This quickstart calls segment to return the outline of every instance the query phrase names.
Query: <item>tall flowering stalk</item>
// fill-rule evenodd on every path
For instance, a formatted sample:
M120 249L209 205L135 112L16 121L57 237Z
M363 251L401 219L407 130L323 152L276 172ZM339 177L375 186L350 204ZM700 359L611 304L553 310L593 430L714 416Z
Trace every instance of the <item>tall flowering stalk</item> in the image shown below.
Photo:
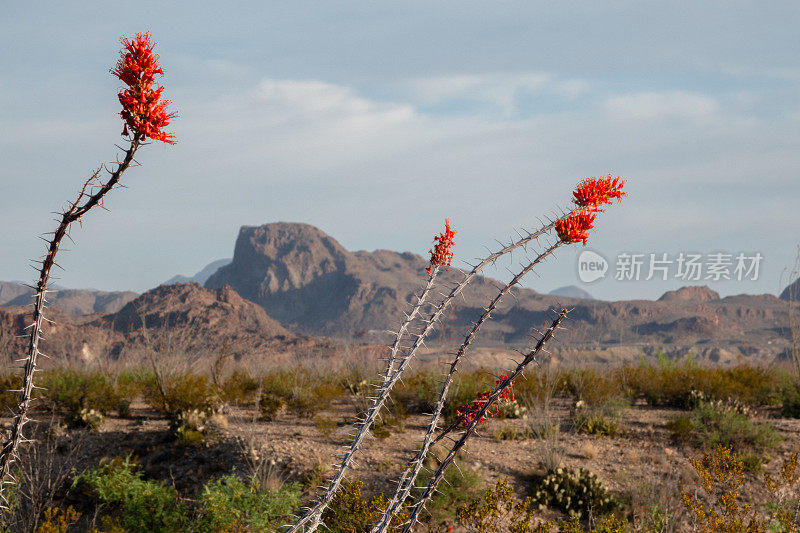
M104 183L100 178L102 167L93 173L84 183L75 201L62 213L58 226L47 243L47 253L40 262L39 276L35 287L33 321L29 326L28 345L23 366L23 383L19 393L19 398L10 434L0 449L0 506L7 507L8 503L4 488L15 481L10 471L12 463L18 459L19 444L24 441L23 428L27 422L32 393L34 373L38 370L37 359L39 355L48 357L40 351L43 322L48 320L43 316L51 271L63 238L68 235L71 224L82 219L85 214L96 206L102 206L106 194L117 187L121 176L134 162L134 156L139 147L149 139L156 140L171 144L176 142L174 134L162 131L177 114L166 111L170 101L160 99L163 89L155 83L155 75L164 75L159 63L159 56L154 53L149 33L139 34L131 41L123 37L121 40L123 47L118 65L110 72L128 86L117 95L122 106L120 114L125 123L122 135L130 142L122 159L115 162L114 170L106 169L110 176Z
M381 533L387 531L393 517L401 510L415 486L415 482L433 445L437 443L443 435L436 437L442 412L453 380L461 361L483 325L489 318L505 295L542 261L563 244L581 242L585 245L597 213L603 206L621 198L624 194L621 189L625 181L605 179L590 178L580 183L573 193L573 202L577 208L553 222L549 229L556 229L558 240L539 254L518 272L499 292L487 306L481 316L473 325L453 358L420 448L401 476L384 513L370 533ZM428 485L413 506L403 530L410 531L416 523L421 512L442 478L444 471L474 430L475 426L484 418L490 405L501 396L513 380L544 348L544 344L551 339L555 330L567 314L568 310L563 310L551 327L541 338L535 350L529 354L511 375L502 380L485 400L481 409L474 413L464 434L454 445L431 479Z
M430 251L431 256L426 270L429 275L426 285L416 300L414 305L397 331L388 355L386 369L382 377L382 383L377 390L373 403L361 421L350 445L341 460L335 473L321 497L316 502L295 525L289 531L313 531L319 526L323 512L333 499L356 455L368 435L371 428L389 396L390 392L402 374L411 358L409 354L402 355L402 341L426 304L429 296L435 285L435 280L442 266L449 266L453 256L452 249L456 232L451 229L447 219L444 232L434 238L436 245ZM416 334L415 341L420 339L420 335Z
M587 190L587 199L573 199L575 207L561 218L550 221L534 232L529 232L496 252L491 253L463 274L463 279L453 287L440 303L432 307L432 312L413 338L413 343L397 355L393 348L395 367L391 362L374 402L360 426L351 445L340 463L332 480L322 497L293 525L288 528L289 533L314 531L319 527L324 509L333 498L336 490L352 462L353 457L364 442L372 423L389 396L392 388L427 337L441 319L452 302L483 269L505 255L520 248L526 248L532 242L547 234L559 225L565 224L564 220L584 212L597 211L601 206L621 197L622 181L595 183L596 178L590 178L581 183ZM477 334L481 326L489 317L504 295L540 262L562 244L578 241L576 233L575 238L561 239L531 262L491 301L483 315L471 330L455 357L445 382L420 450L398 482L397 489L379 522L373 527L372 532L386 531L392 519L400 510L414 485L416 477L432 444L438 440L435 436L444 403L454 374L462 357ZM431 258L429 286L440 266L449 265L452 259L448 243L452 244L452 238L454 234L446 221L446 230L436 238L437 244L431 251ZM503 395L503 391L510 386L510 381L504 384L500 391L487 397L487 402ZM583 235L592 227L589 223L589 227L581 226L577 228ZM399 330L397 340L408 323L407 319ZM413 528L417 514L407 523ZM477 419L484 418L485 409ZM419 510L425 506L422 500ZM543 349L544 341L538 349Z

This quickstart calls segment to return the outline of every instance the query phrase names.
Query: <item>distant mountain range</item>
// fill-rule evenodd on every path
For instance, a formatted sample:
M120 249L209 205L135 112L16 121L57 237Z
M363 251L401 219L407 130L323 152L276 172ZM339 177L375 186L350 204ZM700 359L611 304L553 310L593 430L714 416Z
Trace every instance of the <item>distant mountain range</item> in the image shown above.
M384 250L349 252L323 231L307 224L275 223L241 228L235 245L233 261L216 272L205 282L208 289L229 285L242 296L258 304L290 330L318 336L351 337L372 331L380 332L398 325L414 294L424 284L426 260L417 255ZM773 295L742 295L723 298L707 287L694 286L665 293L658 301L640 300L609 302L587 299L588 294L570 287L558 295L543 295L529 289L519 289L501 305L484 328L482 339L486 344L524 346L533 327L539 327L552 317L552 309L562 304L571 307L568 333L561 337L561 349L606 354L610 359L652 354L659 350L675 353L691 352L718 362L756 354L766 358L780 357L788 349L788 304ZM464 293L443 325L442 339L458 335L479 316L485 304L496 292L497 281L477 278ZM440 286L445 289L462 276L454 269L442 276Z
M305 224L281 222L240 228L232 259L217 260L190 278L176 276L167 283L140 296L130 292L113 292L64 290L54 295L53 306L74 315L95 314L71 319L61 312L60 317L73 328L96 328L101 316L112 332L86 337L117 346L116 353L126 346L124 338L143 323L150 329L190 324L198 342L215 347L231 341L244 354L250 346L271 346L309 337L329 337L381 343L386 341L385 331L398 326L413 297L425 282L427 260L414 254L384 250L350 252L318 228ZM706 286L692 286L665 293L658 301L640 300L610 302L597 300L578 286L563 287L544 295L529 289L517 289L496 309L480 337L484 346L522 347L528 343L532 330L551 320L553 309L563 305L571 308L567 330L553 349L569 360L587 358L598 361L629 359L662 352L681 355L691 351L699 357L723 362L746 356L769 360L787 356L790 340L787 296L800 285L796 282L779 298L772 295L740 295L723 298ZM480 314L500 282L487 278L476 278L450 310L431 342L453 343ZM24 315L25 309L12 307L30 302L31 290L14 283L0 282L0 305L5 306L6 325ZM445 291L463 275L455 268L439 276L438 291ZM205 281L205 290L195 283L183 284L182 279Z
M81 315L95 313L112 313L118 311L129 302L138 296L136 292L126 291L113 292L75 289L59 289L49 293L47 297L50 305L72 315ZM20 306L29 305L32 301L34 290L17 282L0 282L0 306Z
M173 285L179 283L197 283L201 285L204 285L208 278L218 270L218 269L231 263L232 259L228 258L215 261L207 265L193 276L175 275L161 285Z
M44 350L66 360L92 360L102 357L120 358L141 356L146 350L158 351L161 357L179 355L193 360L224 353L237 359L273 357L305 347L319 347L324 354L326 344L289 332L257 305L242 298L230 286L213 291L192 283L160 286L137 297L114 313L75 316L58 309L49 309L46 316L53 322L45 324ZM23 352L26 339L14 336L23 332L30 320L30 306L20 307L13 306L0 308L0 357L10 358Z
M593 300L594 298L591 294L577 286L571 285L562 287L561 287L549 292L550 295L561 296L578 299L582 299Z

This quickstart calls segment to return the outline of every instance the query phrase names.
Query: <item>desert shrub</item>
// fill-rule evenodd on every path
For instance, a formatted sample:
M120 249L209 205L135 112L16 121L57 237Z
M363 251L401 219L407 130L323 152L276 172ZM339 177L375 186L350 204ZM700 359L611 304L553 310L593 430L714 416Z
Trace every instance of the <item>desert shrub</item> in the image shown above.
M399 409L410 414L421 414L433 412L441 387L441 376L433 372L418 372L407 377L397 383L393 390L392 397L392 409L395 413Z
M15 410L18 404L19 392L12 392L14 389L18 391L21 387L22 381L22 376L17 374L2 374L0 377L0 409L4 413L8 413Z
M330 504L323 513L323 521L331 533L368 533L373 523L377 521L389 502L382 494L368 499L362 496L363 482L357 480L352 482L344 482ZM398 526L404 521L405 513L399 513L393 518L391 531L399 531Z
M44 389L44 401L51 409L63 412L66 416L66 422L71 426L83 426L90 425L99 426L102 422L102 418L93 415L107 413L117 408L120 399L117 391L109 378L99 371L88 371L64 368L59 368L45 372L40 380L40 384Z
M755 423L748 416L721 402L702 401L691 411L689 416L677 417L668 422L668 426L676 440L680 440L692 442L702 447L710 449L720 446L730 446L748 458L746 462L749 469L757 469L762 462L761 455L767 449L774 447L782 438L766 423Z
M205 484L198 499L198 519L194 530L201 532L236 531L268 531L276 529L287 522L300 505L301 487L298 483L287 484L274 491L260 488L257 483L244 481L234 475L227 475Z
M781 405L781 416L788 418L800 418L800 386L792 384L784 388L782 392Z
M513 440L524 439L526 435L524 432L520 432L515 426L506 424L497 429L493 432L492 437L496 440Z
M742 364L726 368L700 365L690 359L677 363L662 356L657 364L625 365L621 371L625 374L626 381L637 396L642 396L649 405L683 408L690 408L689 402L694 391L700 391L711 399L722 400L732 399L751 406L776 404L779 400L778 378L776 370L756 365Z
M313 374L307 369L300 368L286 371L279 371L263 377L261 384L262 395L258 402L262 415L269 420L286 408L298 416L306 418L312 417L329 406L332 401L344 394L344 390L339 384L336 376L322 376Z
M561 389L568 394L590 406L601 405L611 402L621 403L628 395L628 390L619 382L619 375L613 371L601 372L592 368L573 368L562 375Z
M142 381L141 376L142 371L139 368L122 370L113 377L113 383L116 393L116 398L117 404L115 409L120 417L125 418L130 417L130 407L134 399L140 394L142 389L141 384Z
M581 517L587 512L591 512L595 516L607 514L619 506L618 500L613 495L609 494L604 484L594 473L582 468L567 470L560 468L544 476L535 487L533 493L533 500L539 504L540 508L553 507L572 516Z
M223 381L217 392L223 402L235 405L244 405L253 402L260 387L259 381L248 374L243 372L236 371Z
M188 513L186 507L179 499L175 489L162 483L144 479L136 464L128 456L125 460L118 458L110 463L93 468L75 477L73 487L81 488L100 506L100 510L114 523L126 531L147 533L180 531L187 521Z
M745 472L748 468L730 447L718 446L713 450L705 452L701 459L688 459L699 479L699 487L691 490L681 489L681 501L693 520L695 528L699 526L705 531L749 531L763 533L775 531L786 532L797 531L797 501L788 497L796 493L800 476L797 453L784 460L776 479L767 473L763 479L763 488L772 501L763 512L740 502L740 491L745 482Z
M624 431L621 420L621 415L625 407L625 403L618 399L612 398L606 399L598 403L590 404L581 400L575 403L570 413L571 419L576 431L603 436L617 436Z
M82 515L71 506L64 509L53 507L48 507L44 511L42 520L36 529L34 533L66 533L68 529L78 521Z
M573 515L567 523L559 527L558 533L626 533L630 530L627 522L617 518L612 513L596 521L594 527L585 530L581 522L580 518Z
M485 533L498 531L502 528L517 533L548 533L553 526L552 522L546 522L532 528L532 523L534 516L534 504L532 499L528 497L521 501L515 498L514 490L508 485L508 478L503 478L494 485L486 488L482 496L460 506L457 511L457 517L461 523L479 533Z
M160 377L153 372L143 374L141 381L141 388L144 399L147 403L165 417L175 420L182 412L211 410L215 404L214 397L210 381L206 376L192 373L184 373L169 377Z
M464 462L457 461L445 471L443 481L437 486L437 491L425 507L427 517L424 512L421 521L427 524L429 530L438 530L437 528L453 518L454 510L476 498L482 493L483 480L479 472ZM429 470L424 470L418 477L418 485L425 487L430 479L431 473L439 464L430 456L425 462Z

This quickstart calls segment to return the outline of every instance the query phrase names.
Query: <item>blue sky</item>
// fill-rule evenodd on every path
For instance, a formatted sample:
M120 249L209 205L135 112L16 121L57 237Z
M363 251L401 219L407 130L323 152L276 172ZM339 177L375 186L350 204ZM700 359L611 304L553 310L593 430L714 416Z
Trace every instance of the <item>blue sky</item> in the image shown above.
M151 30L165 70L165 92L181 115L173 124L178 146L148 145L137 156L142 165L123 176L127 189L114 191L105 204L112 212L92 212L73 234L76 244L61 258L63 286L145 290L178 273L191 274L213 260L230 256L239 226L278 221L310 222L352 249L388 249L425 254L446 216L458 231L455 257L470 260L495 243L567 205L573 185L585 176L611 174L628 178L629 198L600 217L590 247L613 262L617 253L762 253L759 281L702 281L723 294L777 292L783 268L791 265L800 240L800 41L797 37L800 9L797 2L635 2L248 2L216 3L104 2L13 4L4 7L0 35L0 280L33 279L27 260L42 255L37 235L53 229L49 213L62 207L93 168L114 158L121 128L116 97L119 83L107 73L117 60L120 36ZM678 279L616 282L611 277L583 286L576 276L577 247L565 248L526 285L543 292L574 283L605 299L654 298L685 283ZM505 277L507 264L488 274Z

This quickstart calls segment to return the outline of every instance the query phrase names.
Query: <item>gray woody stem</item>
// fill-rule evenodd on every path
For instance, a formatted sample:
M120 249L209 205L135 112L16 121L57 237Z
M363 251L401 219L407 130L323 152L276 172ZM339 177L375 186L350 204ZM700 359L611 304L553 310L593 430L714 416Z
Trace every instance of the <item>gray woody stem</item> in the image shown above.
M398 360L397 354L400 350L402 339L412 322L418 315L434 285L434 281L440 270L439 265L434 265L425 287L415 303L414 307L396 333L388 358L386 371L374 402L365 415L349 448L345 454L337 471L323 494L314 506L289 531L294 532L305 526L306 531L313 531L320 525L322 515L325 509L333 499L355 454L363 442L380 411L391 389L399 378L409 357L402 358L396 369L395 364Z
M41 263L34 299L33 322L30 329L28 348L23 368L23 381L10 434L0 450L0 505L7 505L4 490L6 485L14 483L10 472L11 466L17 456L20 442L25 440L22 434L23 428L27 421L32 391L34 387L33 380L34 373L37 369L37 356L41 354L39 344L41 339L42 321L47 320L43 315L46 299L47 288L52 268L62 240L68 233L68 229L73 222L77 221L92 208L101 205L106 194L116 186L122 174L133 162L135 152L141 144L135 135L122 161L118 162L116 170L112 172L109 180L93 193L86 191L96 180L101 170L96 171L84 184L76 200L62 215L58 226L48 244L48 251Z
M516 274L512 280L505 285L487 307L481 317L473 326L455 355L444 383L421 446L414 458L401 476L394 494L388 503L387 507L378 523L372 528L371 533L382 533L387 530L392 518L401 508L408 496L430 450L435 440L434 435L438 429L439 420L454 376L460 361L480 329L505 295L528 273L539 263L553 252L561 245L563 241L558 241L542 253Z
M545 345L553 336L555 331L568 313L569 309L562 309L547 331L538 342L535 348L528 353L511 374L497 384L494 390L476 413L474 418L437 468L424 491L410 512L408 520L402 533L410 532L418 519L419 515L426 503L431 497L444 476L446 470L454 460L459 450L463 447L467 440L475 431L477 426L483 418L488 410L502 393L523 371L530 362L534 361Z
M425 324L423 330L417 335L413 344L404 356L400 357L398 366L388 381L386 377L373 404L354 438L353 442L343 458L323 497L304 516L288 529L286 533L296 533L302 530L306 533L311 533L320 525L322 513L332 499L353 459L354 454L362 443L375 418L388 398L393 387L428 335L452 302L464 289L488 264L492 263L504 255L542 236L554 227L555 222L551 222L538 230L523 237L488 256L476 265L451 291L436 308Z

